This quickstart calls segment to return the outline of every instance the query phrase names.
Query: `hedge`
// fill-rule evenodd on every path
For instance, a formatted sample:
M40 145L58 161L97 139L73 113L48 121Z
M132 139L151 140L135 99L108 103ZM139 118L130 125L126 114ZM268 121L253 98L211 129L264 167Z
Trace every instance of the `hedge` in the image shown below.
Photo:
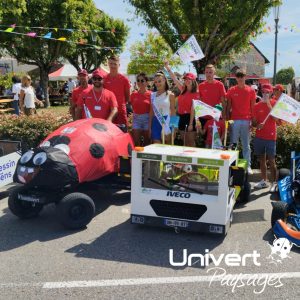
M71 121L71 116L67 114L60 116L48 111L43 111L36 115L28 117L24 115L19 117L15 115L0 115L0 139L7 140L16 140L21 141L24 148L33 148L37 146L40 142L52 132L56 129L62 125L67 123Z
M48 111L43 111L37 115L28 117L24 116L17 117L14 115L0 115L0 139L20 140L25 145L29 148L34 148L49 134L62 125L71 121L71 117L68 113L60 116ZM296 125L285 124L278 127L277 152L277 163L278 167L290 167L290 152L294 150L300 152L300 144L299 140L300 136L300 122ZM132 116L129 116L129 123L131 128ZM253 166L258 167L254 157Z

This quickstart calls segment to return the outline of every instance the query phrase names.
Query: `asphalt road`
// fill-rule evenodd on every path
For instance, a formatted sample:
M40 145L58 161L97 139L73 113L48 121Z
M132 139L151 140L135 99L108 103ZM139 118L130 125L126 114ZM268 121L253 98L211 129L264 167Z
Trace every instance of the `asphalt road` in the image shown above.
M130 206L129 202L130 196L129 192L121 191L110 196L100 191L96 193L97 215L84 231L66 231L57 221L54 206L49 206L43 210L39 218L22 221L13 216L7 207L7 198L1 199L0 205L0 299L156 299L230 299L299 299L300 251L294 247L287 258L275 263L269 256L271 252L270 244L274 239L270 226L271 205L268 190L252 191L251 201L245 205L239 205L234 209L233 223L226 237L183 232L178 234L171 230L138 226L129 224ZM182 261L183 249L187 249L188 254L205 254L206 248L215 260L210 259L208 266L201 266L199 259L193 259L193 266L172 267L169 261L169 249L173 249L175 262ZM228 254L249 255L244 258L246 266L229 266L225 259ZM254 250L257 254L256 260L251 256Z

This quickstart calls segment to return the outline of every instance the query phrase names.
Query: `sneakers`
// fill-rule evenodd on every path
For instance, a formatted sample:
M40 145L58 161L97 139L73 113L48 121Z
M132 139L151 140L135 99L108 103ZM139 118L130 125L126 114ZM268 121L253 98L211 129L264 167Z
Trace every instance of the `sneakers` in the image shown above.
M277 186L277 182L273 182L270 188L270 193L274 193L277 192L278 188Z
M268 187L268 183L263 179L262 180L254 185L254 188L259 189L267 188Z
M248 166L247 170L248 174L253 175L253 171L250 166L249 168Z

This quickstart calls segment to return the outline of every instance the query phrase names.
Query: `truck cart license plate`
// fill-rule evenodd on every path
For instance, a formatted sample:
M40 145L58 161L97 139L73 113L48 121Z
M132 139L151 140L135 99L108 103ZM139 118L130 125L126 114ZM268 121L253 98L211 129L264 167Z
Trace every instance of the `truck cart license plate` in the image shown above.
M21 200L31 202L38 203L40 202L39 199L33 196L18 194L18 199Z
M164 218L164 222L166 226L177 227L187 228L188 226L188 222L184 221L175 220L165 219Z
M212 233L217 233L222 234L223 232L223 228L222 226L214 225L210 225L209 227L209 231Z

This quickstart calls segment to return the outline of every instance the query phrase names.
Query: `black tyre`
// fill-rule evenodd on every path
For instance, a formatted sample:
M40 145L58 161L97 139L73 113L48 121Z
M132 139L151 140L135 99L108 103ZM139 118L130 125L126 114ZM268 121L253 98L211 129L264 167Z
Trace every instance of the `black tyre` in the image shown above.
M280 169L279 170L278 179L280 180L286 177L286 176L290 176L291 174L290 175L290 170L286 168L282 168Z
M271 219L271 223L272 229L277 220L281 219L281 220L285 221L287 217L288 211L288 204L284 202L280 201L276 202L272 202L273 209L272 210Z
M72 229L78 229L83 228L91 221L94 216L95 212L95 205L92 199L88 195L81 193L72 193L67 195L58 203L57 208L57 214L61 223L67 228Z
M11 212L15 215L21 219L27 219L32 218L38 216L38 215L43 208L42 204L21 200L18 198L18 194L24 192L25 188L24 187L20 187L13 190L9 195L8 202L8 206ZM26 194L29 194L28 190L26 190Z
M239 201L242 203L246 203L249 202L250 198L251 190L251 186L249 182L247 182L249 181L245 182L243 187L240 193Z

